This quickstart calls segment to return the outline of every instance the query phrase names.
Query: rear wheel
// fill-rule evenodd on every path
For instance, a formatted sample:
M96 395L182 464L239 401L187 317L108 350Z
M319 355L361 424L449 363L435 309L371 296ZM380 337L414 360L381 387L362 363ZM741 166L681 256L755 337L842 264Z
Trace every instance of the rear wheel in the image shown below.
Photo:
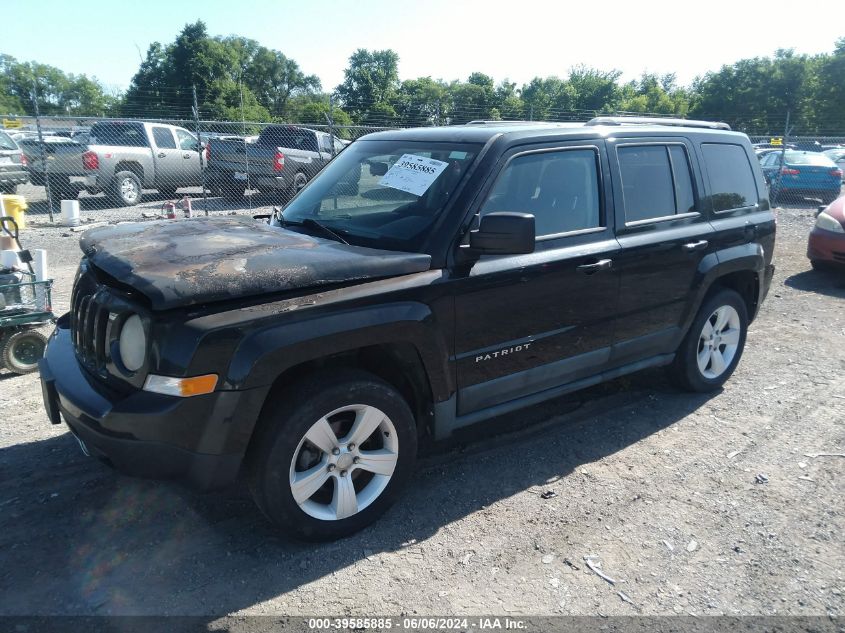
M748 321L747 310L744 300L736 291L722 288L705 301L682 343L670 368L670 376L679 387L688 391L705 392L716 390L724 384L734 371L742 355L746 338Z
M142 194L142 185L140 180L134 172L126 171L122 171L115 175L112 187L111 197L116 204L120 206L132 206L140 202Z
M42 358L46 348L47 340L45 336L36 330L20 330L7 337L4 342L0 355L5 366L14 373L23 374L34 372L38 369L38 361Z
M294 177L293 181L286 192L283 195L283 202L285 203L289 201L304 188L308 181L307 177L303 172L298 172Z
M17 185L10 183L5 183L0 186L0 193L12 195L16 193L17 189Z
M366 372L347 370L330 373L312 381L301 383L267 404L249 459L250 484L257 504L270 520L291 535L307 540L331 540L347 536L367 526L384 513L395 499L411 473L415 462L417 445L414 418L402 396L389 384Z

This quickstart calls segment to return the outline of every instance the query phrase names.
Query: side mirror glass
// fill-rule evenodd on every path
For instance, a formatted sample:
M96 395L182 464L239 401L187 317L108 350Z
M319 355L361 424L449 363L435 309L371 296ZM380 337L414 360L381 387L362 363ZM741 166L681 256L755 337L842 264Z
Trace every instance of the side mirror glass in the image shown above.
M494 212L482 216L478 230L470 232L470 247L474 250L484 254L527 254L535 251L535 219L532 214L511 212Z

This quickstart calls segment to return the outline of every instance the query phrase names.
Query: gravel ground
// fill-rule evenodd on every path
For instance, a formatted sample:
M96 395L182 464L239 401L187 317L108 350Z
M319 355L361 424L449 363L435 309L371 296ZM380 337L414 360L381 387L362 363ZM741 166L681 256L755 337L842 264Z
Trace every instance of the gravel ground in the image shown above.
M103 614L187 614L215 618L225 614L400 614L809 615L842 614L845 571L844 458L809 454L845 452L845 388L840 378L845 367L845 275L811 272L804 254L814 206L780 209L775 281L761 314L750 329L746 352L736 373L719 394L690 396L673 390L660 371L648 371L499 419L424 460L403 499L378 523L361 534L333 544L303 545L275 534L241 487L202 496L178 485L127 478L82 455L69 432L46 421L37 376L0 375L0 615ZM78 252L76 233L46 223L43 202L34 202L25 246L49 249L58 313L66 309ZM112 211L95 199L81 200L85 219L138 219L139 209ZM232 211L214 199L216 213ZM161 207L153 198L143 211Z

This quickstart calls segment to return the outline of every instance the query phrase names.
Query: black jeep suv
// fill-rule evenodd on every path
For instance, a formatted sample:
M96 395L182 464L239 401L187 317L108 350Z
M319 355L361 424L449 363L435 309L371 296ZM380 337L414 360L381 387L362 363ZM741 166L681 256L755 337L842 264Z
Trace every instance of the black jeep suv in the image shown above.
M45 405L52 423L66 422L84 450L133 475L184 478L205 489L228 484L244 469L262 512L292 534L311 539L334 539L364 527L385 511L411 473L420 438L442 439L462 427L644 368L666 365L681 388L697 391L718 389L734 371L743 351L748 324L758 312L771 282L775 227L763 177L748 138L719 123L655 119L597 118L585 124L483 124L382 132L360 138L329 164L283 211L268 219L212 218L119 225L89 230L80 241L84 254L73 289L71 312L60 319L40 367Z

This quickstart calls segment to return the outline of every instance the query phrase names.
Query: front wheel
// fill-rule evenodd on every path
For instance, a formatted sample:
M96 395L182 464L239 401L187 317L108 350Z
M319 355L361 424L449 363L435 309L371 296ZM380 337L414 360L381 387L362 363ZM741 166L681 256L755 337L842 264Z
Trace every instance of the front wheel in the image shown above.
M416 429L412 413L404 399L391 385L366 372L349 370L335 372L286 390L266 406L249 458L250 485L257 505L272 522L293 536L312 541L333 540L347 536L363 528L381 516L396 498L412 471L417 451Z
M670 376L679 387L688 391L705 392L716 390L724 384L734 371L742 355L747 334L748 318L745 302L736 291L722 288L705 301L682 343L670 368Z
M18 374L32 373L38 369L38 361L42 358L46 348L47 340L45 336L36 330L20 330L7 337L0 352L0 358L9 370Z

